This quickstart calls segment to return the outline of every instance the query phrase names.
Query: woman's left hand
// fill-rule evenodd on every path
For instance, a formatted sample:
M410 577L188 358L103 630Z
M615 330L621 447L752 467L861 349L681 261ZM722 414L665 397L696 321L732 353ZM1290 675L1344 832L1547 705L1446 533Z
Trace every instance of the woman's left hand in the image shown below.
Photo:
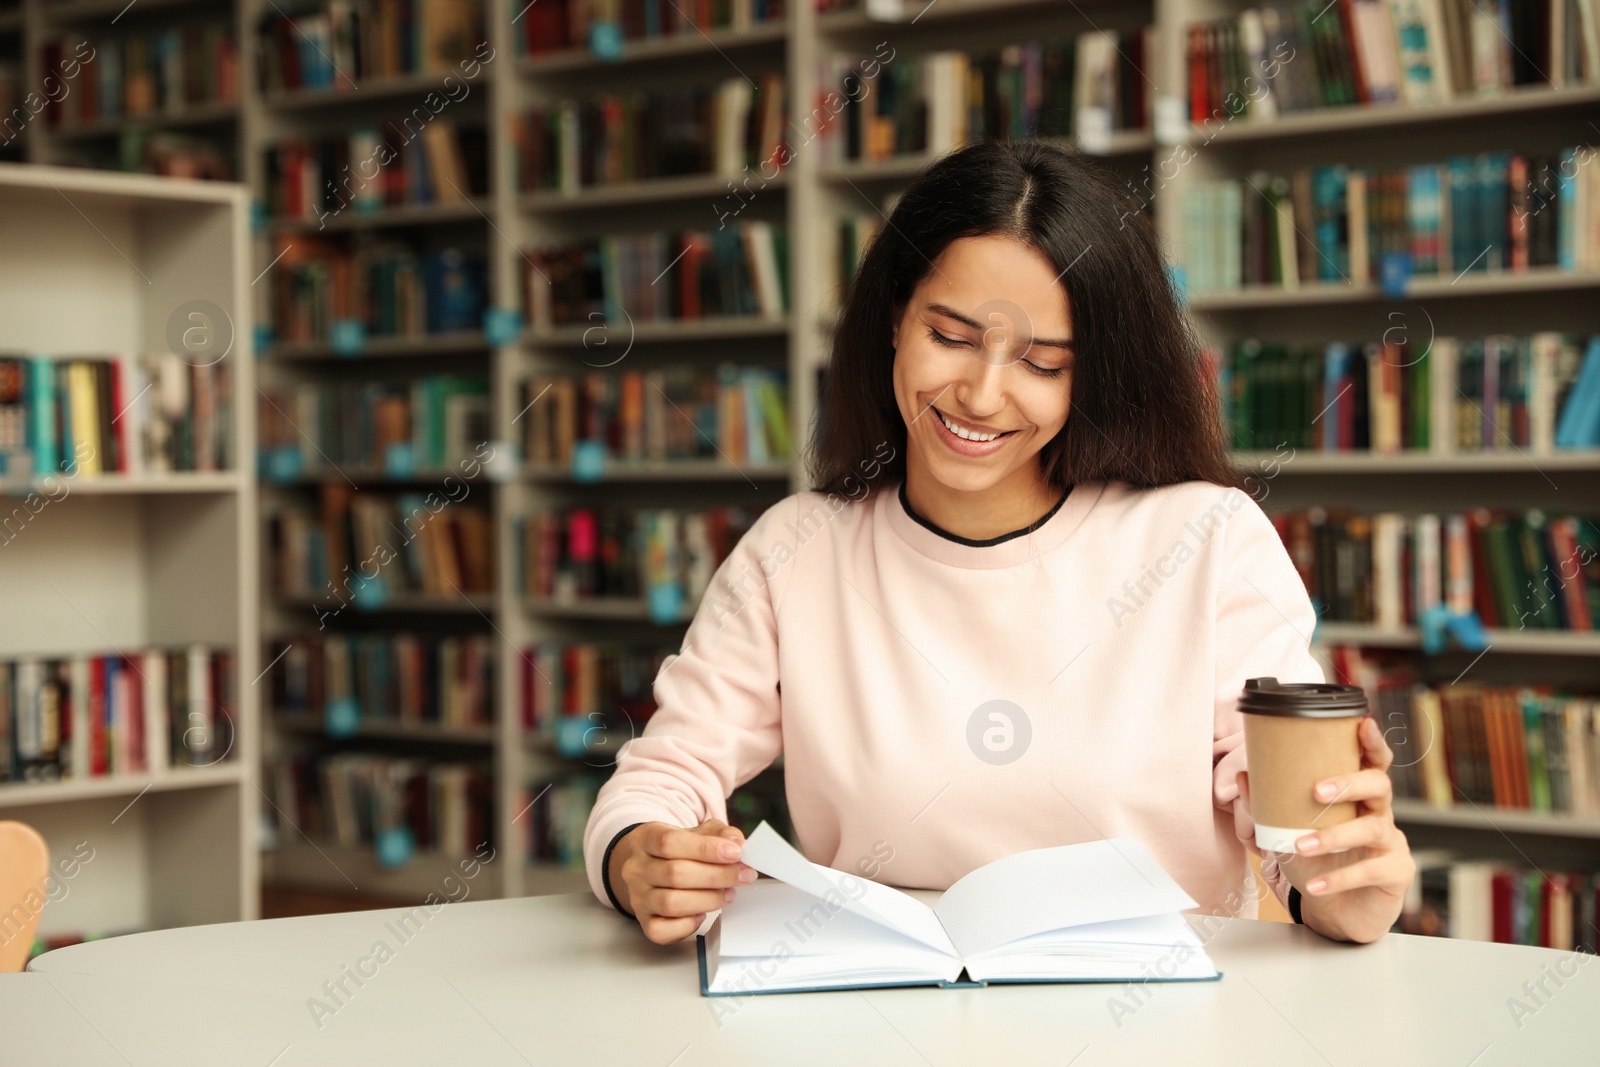
M1358 942L1373 942L1389 930L1397 919L1416 870L1405 835L1395 826L1392 804L1392 784L1387 772L1394 756L1375 720L1368 716L1357 730L1362 750L1362 769L1353 774L1336 776L1314 784L1313 797L1321 803L1356 801L1357 818L1298 838L1295 856L1272 854L1264 859L1276 858L1291 883L1301 891L1301 917L1305 924L1330 938ZM1247 774L1240 773L1240 790L1248 798Z

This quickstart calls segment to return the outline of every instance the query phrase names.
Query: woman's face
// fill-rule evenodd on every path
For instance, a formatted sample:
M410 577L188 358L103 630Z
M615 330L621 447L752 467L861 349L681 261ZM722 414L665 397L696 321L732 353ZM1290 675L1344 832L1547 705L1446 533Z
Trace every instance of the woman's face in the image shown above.
M1037 453L1063 428L1071 404L1072 334L1067 296L1048 260L1037 250L1007 237L983 236L952 241L911 296L896 330L893 378L897 402L908 429L908 463L925 467L942 486L961 491L981 491L1036 463Z

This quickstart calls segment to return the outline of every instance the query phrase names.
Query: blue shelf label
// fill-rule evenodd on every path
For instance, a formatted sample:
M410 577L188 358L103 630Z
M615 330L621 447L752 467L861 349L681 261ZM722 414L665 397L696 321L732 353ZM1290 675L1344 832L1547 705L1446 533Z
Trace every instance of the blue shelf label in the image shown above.
M1447 630L1450 617L1448 608L1442 604L1437 604L1421 614L1418 619L1418 627L1420 631L1422 649L1427 654L1433 655L1444 651L1447 641Z
M379 831L375 838L375 851L378 864L386 868L396 868L406 866L411 860L414 853L414 837L409 827L390 827Z
M256 357L261 358L268 349L273 345L275 336L272 324L256 324L253 329L253 341Z
M416 472L415 449L411 442L393 442L387 445L385 460L385 469L387 477L395 479L407 479L413 477Z
M651 621L657 623L669 623L681 620L684 608L684 597L682 588L676 581L651 586L648 591L648 610Z
M575 481L589 483L601 481L605 475L607 457L604 442L584 440L575 443L572 456L571 469L572 476Z
M493 346L502 346L514 343L523 331L520 314L515 309L503 308L489 308L485 310L483 326L489 344Z
M269 216L265 202L259 199L252 198L250 205L250 225L252 234L261 234L266 230Z
M262 467L262 478L277 483L291 483L300 479L304 472L303 456L296 446L278 446L270 449L263 449L261 453Z
M382 200L374 198L357 198L353 203L356 214L366 216L375 215L381 213L385 206Z
M565 758L575 758L586 754L588 747L586 739L593 725L586 716L564 716L555 720L555 732L554 741L557 754Z
M597 58L605 60L617 60L621 57L623 40L621 28L618 22L607 20L595 20L590 27L590 50Z
M1465 651L1481 651L1488 646L1487 634L1480 617L1474 609L1463 614L1450 616L1448 627L1451 634Z
M1380 260L1380 286L1383 297L1396 299L1403 298L1406 294L1411 274L1411 257L1407 252L1389 251L1383 253Z
M331 701L325 706L324 717L324 729L330 737L345 738L353 736L359 731L360 719L359 707L354 697L343 697Z
M386 579L380 575L370 578L358 574L350 583L352 599L357 608L364 611L374 611L381 610L389 600Z
M336 355L351 357L361 355L366 345L366 334L364 324L360 319L340 319L332 322L330 326L330 343Z
M1187 294L1186 271L1183 265L1175 263L1167 263L1167 272L1176 303L1181 308L1187 305Z

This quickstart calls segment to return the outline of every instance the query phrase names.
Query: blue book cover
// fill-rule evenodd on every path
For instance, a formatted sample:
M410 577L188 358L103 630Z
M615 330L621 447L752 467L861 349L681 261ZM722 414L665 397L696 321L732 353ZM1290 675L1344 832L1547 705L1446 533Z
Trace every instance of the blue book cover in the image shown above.
M34 454L34 471L36 476L59 473L57 443L55 381L53 362L44 358L34 358L29 365L31 447Z
M1342 163L1312 168L1313 225L1315 242L1320 254L1317 258L1319 280L1335 282L1348 280L1348 253L1346 203L1347 168Z
M484 300L484 273L482 260L468 256L456 248L428 255L424 261L428 330L433 333L476 329L481 325Z
M1344 382L1353 346L1342 342L1330 342L1325 349L1323 402L1325 408L1319 420L1322 450L1331 452L1339 449L1339 430L1342 410L1353 401L1348 391L1341 393L1345 388Z
M1575 270L1577 239L1576 226L1577 190L1575 179L1578 169L1575 148L1570 147L1562 150L1556 173L1558 189L1558 263L1563 270Z
M1482 247L1477 237L1476 214L1473 210L1474 167L1471 157L1457 156L1449 159L1450 200L1448 245L1450 260L1449 272L1452 276L1461 274Z
M747 367L741 371L740 387L745 410L746 442L746 458L752 462L764 464L770 460L770 451L768 447L768 431L760 402L760 387L765 373L761 368Z
M1554 441L1557 448L1583 448L1600 446L1600 334L1590 338L1577 381L1569 393L1565 407L1559 414Z
M1508 269L1510 265L1510 201L1509 186L1510 152L1495 152L1479 154L1477 169L1477 190L1479 217L1477 228L1479 240L1477 247L1469 251L1472 256L1483 254L1473 271L1495 271Z
M117 703L115 698L117 677L124 668L119 656L107 656L103 658L104 666L104 688L103 711L104 734L106 746L106 765L114 772L122 772L129 769L118 764L116 760L116 754L124 742L116 730Z

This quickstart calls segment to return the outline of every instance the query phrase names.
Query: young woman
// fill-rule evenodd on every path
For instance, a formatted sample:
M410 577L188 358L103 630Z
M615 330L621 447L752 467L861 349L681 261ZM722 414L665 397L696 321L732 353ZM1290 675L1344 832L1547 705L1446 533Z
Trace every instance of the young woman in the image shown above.
M1215 402L1147 220L1108 172L1076 153L1029 142L975 144L932 163L908 188L865 255L836 332L811 462L815 491L791 495L763 513L719 569L676 654L653 681L658 708L641 735L624 746L587 823L585 853L592 890L662 944L689 937L755 873L739 862L740 832L725 825L727 796L781 755L797 846L813 861L904 887L943 889L972 869L1016 851L1128 835L1138 838L1208 914L1256 915L1246 850L1255 851L1238 696L1247 677L1325 681L1308 648L1315 612L1287 552L1226 454ZM1264 856L1264 877L1298 920L1334 939L1373 941L1393 924L1415 866L1392 817L1387 746L1371 718L1362 723L1363 770L1316 786L1316 797L1359 800L1360 818L1299 840L1297 857Z

